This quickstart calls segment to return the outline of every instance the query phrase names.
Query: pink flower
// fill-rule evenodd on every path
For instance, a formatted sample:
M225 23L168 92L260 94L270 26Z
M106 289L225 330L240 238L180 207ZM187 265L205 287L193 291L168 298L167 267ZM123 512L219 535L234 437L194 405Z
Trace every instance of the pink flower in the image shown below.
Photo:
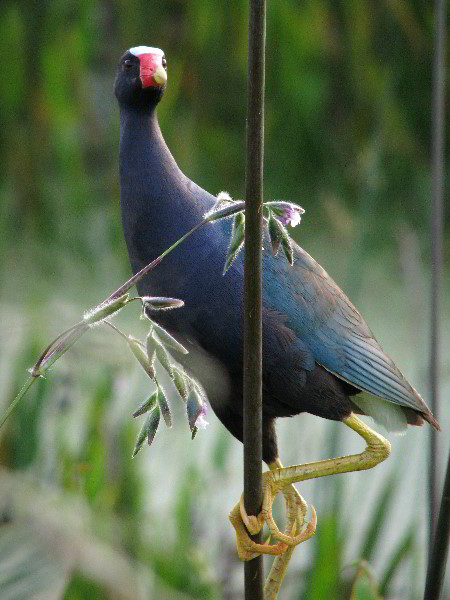
M283 211L278 217L280 221L284 226L289 225L293 227L299 224L301 220L301 215L306 211L299 206L293 204L287 203L281 203L285 206L279 207L283 209Z
M283 226L290 225L294 227L300 223L302 214L304 214L305 210L297 204L280 200L275 200L273 201L264 202L264 206L270 211L272 211L275 216Z
M207 409L207 405L196 388L193 387L190 392L187 401L187 414L190 427L194 436L197 429L204 429L209 423L205 419Z
M195 427L199 429L204 429L210 424L206 421L205 417L207 412L207 407L206 403L204 403L202 409L202 411L197 418L195 422Z

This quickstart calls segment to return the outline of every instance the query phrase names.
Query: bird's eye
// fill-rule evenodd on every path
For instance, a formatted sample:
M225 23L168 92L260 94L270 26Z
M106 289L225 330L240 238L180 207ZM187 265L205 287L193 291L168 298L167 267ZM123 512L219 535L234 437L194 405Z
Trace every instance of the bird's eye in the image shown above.
M163 56L162 61L162 65L165 69L167 66L167 62L165 58Z
M133 61L129 59L128 59L124 61L124 67L127 69L131 68L133 65Z

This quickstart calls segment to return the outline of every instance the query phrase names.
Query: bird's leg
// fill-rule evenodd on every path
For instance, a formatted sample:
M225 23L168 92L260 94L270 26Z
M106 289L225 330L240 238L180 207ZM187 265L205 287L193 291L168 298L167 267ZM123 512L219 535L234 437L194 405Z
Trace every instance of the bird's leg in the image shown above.
M259 519L267 523L269 529L274 538L288 545L296 545L304 540L299 536L289 536L280 532L272 516L272 504L277 493L286 485L305 480L341 473L370 469L386 459L390 455L391 445L385 438L370 428L362 421L352 413L349 417L342 419L344 423L366 440L367 447L362 453L295 466L273 470L264 474L263 485L263 505Z
M361 454L352 455L284 468L278 467L263 474L263 503L261 513L256 517L247 517L244 511L241 517L241 504L237 505L230 515L230 519L237 532L237 539L238 553L241 559L248 560L261 553L278 555L286 551L288 546L294 546L304 541L313 535L315 531L316 516L313 508L313 517L306 530L298 535L283 533L279 530L272 516L272 505L276 495L286 487L296 482L335 474L370 469L389 457L391 447L388 441L370 428L362 421L352 413L349 417L342 419L344 423L363 437L367 444L366 448ZM279 541L275 545L261 544L254 543L247 535L244 522L252 535L260 530L265 521L273 537Z
M304 520L309 506L292 483L281 490L284 496L287 514L287 520L290 530L295 520L298 531L303 526ZM271 471L284 468L279 458L269 465Z
M308 507L306 503L293 484L291 484L282 489L285 500L287 516L285 529L285 533L293 535L302 528ZM276 556L266 580L264 587L264 600L276 600L280 588L287 570L287 568L295 548L295 546L288 546L284 553ZM271 470L283 468L281 462L278 458L270 466Z

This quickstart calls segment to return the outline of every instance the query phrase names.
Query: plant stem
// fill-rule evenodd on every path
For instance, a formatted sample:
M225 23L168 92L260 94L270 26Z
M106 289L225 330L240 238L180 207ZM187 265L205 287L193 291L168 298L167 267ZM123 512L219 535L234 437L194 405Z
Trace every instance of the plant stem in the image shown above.
M105 324L111 328L117 333L128 343L128 336L124 333L121 330L108 320L107 321L106 319ZM138 342L136 343L140 343L139 340L135 340ZM143 346L143 344L141 344L139 345Z
M265 0L249 0L249 43L248 76L247 139L246 175L246 216L245 239L244 284L244 424L244 504L248 515L256 515L260 512L262 501L262 238L263 216L263 169L264 147L264 101L266 4ZM245 563L245 600L263 600L263 560L260 556ZM261 544L262 538L261 532L254 540Z
M432 547L430 552L424 597L424 600L438 600L442 590L449 547L450 527L450 453L447 464L447 469L439 514Z
M31 386L39 377L34 376L30 376L16 396L7 409L3 414L0 419L0 428L1 428L16 406L17 404L25 394Z
M432 275L431 288L430 358L429 374L431 401L431 409L435 416L439 418L439 369L440 355L439 351L440 333L440 298L442 263L442 233L443 211L444 167L444 146L445 61L446 19L446 0L435 0L435 46L433 70L432 111L432 195L431 240L432 251L431 270ZM430 437L429 496L430 523L429 540L429 546L430 552L435 529L438 505L438 490L437 479L440 471L438 461L439 454L437 432L432 429Z

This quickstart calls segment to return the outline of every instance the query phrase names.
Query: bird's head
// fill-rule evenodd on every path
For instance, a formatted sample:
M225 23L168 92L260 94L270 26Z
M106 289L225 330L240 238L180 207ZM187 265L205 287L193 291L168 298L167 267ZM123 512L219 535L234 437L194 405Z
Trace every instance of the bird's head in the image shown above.
M148 110L156 105L162 97L167 81L167 62L161 49L144 46L139 46L127 50L121 58L118 67L114 86L115 94L120 104L139 110Z

